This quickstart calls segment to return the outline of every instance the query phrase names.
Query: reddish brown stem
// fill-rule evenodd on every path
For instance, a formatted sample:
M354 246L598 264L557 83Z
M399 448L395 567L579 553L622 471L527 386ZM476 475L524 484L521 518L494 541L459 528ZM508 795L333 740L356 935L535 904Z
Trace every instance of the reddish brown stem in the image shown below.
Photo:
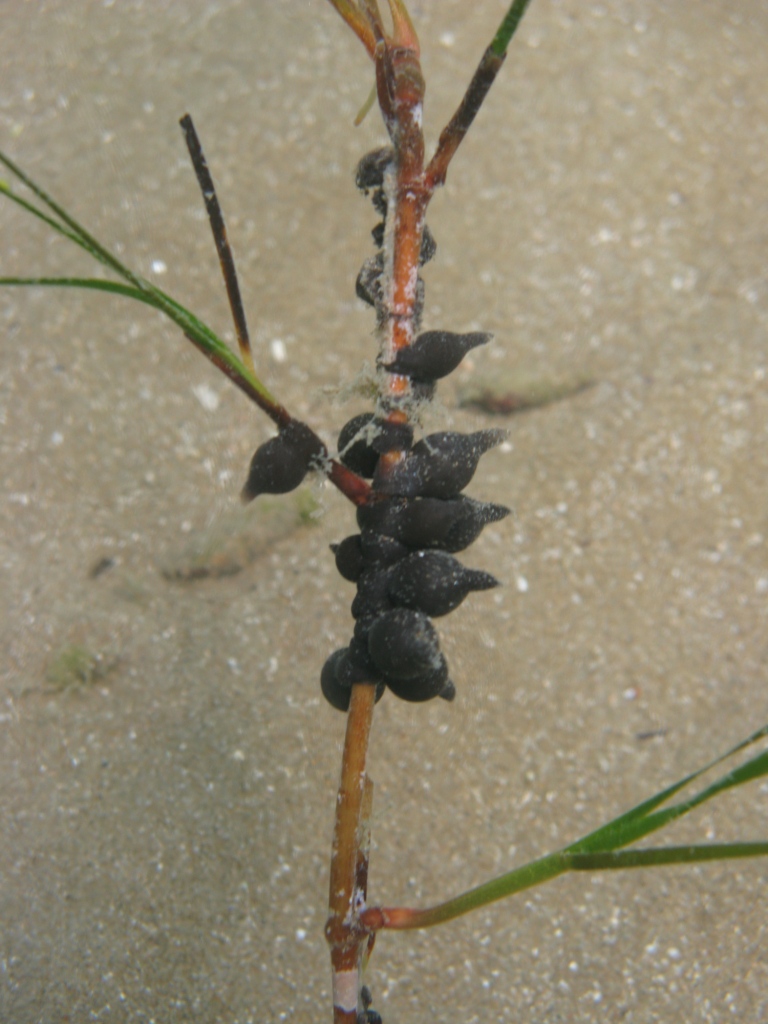
M359 915L365 904L368 867L368 826L372 797L372 784L366 775L365 766L375 698L376 686L364 683L353 685L348 714L340 784L338 795L330 874L329 915L325 931L331 950L334 1002L334 1024L356 1024L360 1003L361 975L363 956L368 945L369 932L361 925Z
M424 187L424 142L422 128L422 109L425 87L419 60L418 42L414 33L401 26L402 45L394 45L391 40L379 40L376 51L376 73L379 102L395 151L396 179L393 195L388 195L388 229L392 231L391 265L385 267L387 319L381 345L383 362L392 362L398 350L413 342L419 261L425 212L430 196ZM408 379L393 374L387 376L385 387L394 400L408 391Z
M331 458L328 479L356 506L365 504L371 499L373 492L371 486L362 478L336 460Z
M436 153L425 173L422 122L425 85L420 66L418 41L403 0L388 0L393 23L393 36L386 35L376 0L330 0L374 57L379 105L394 148L395 180L383 180L387 205L385 263L381 280L385 290L382 308L377 306L381 331L380 360L384 366L392 362L398 350L413 343L417 316L418 274L426 209L436 187L444 182L447 167L474 118L504 59L487 50L454 117L441 135ZM377 928L407 925L411 910L365 908L368 869L367 828L372 788L364 772L376 688L366 683L352 686L334 835L330 891L330 914L326 927L333 968L334 1024L356 1024L360 1009L361 972L364 960L370 953ZM400 401L410 388L408 377L387 373L382 381L381 408L390 420L408 419L412 411ZM397 461L402 452L383 453L380 462ZM370 492L351 499L360 504L377 496Z

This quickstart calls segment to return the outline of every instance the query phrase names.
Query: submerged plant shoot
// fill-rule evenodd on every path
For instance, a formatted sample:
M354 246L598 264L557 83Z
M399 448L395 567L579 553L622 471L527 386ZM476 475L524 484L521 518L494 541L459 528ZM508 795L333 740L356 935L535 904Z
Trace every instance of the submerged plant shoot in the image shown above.
M643 490L649 464L663 463L660 475L677 496L691 483L665 467L683 443L680 429L648 443L630 462L588 472L574 462L600 432L607 455L615 459L605 435L612 429L598 407L612 388L623 395L613 422L632 423L631 408L643 409L628 381L601 355L566 381L509 382L497 368L529 330L524 311L508 309L502 274L516 272L546 314L549 293L537 297L537 258L559 252L559 239L548 234L547 189L537 193L529 266L517 267L501 250L490 255L481 237L476 241L491 269L478 266L469 236L459 248L431 217L430 201L442 190L448 207L455 193L443 187L471 171L479 152L464 140L511 63L521 66L517 87L538 72L527 68L552 59L552 83L549 89L592 95L597 125L603 92L595 98L587 64L568 80L550 53L554 32L567 30L579 39L581 8L536 0L544 10L522 47L515 38L530 0L485 4L469 19L474 31L493 12L482 28L487 43L441 131L431 120L426 100L427 47L452 50L455 40L437 9L423 15L428 31L418 31L421 4L408 9L404 0L332 0L250 17L266 34L277 20L290 58L290 75L302 75L329 45L327 32L352 32L372 73L373 91L356 118L376 141L349 164L348 204L363 225L361 195L371 221L359 231L370 235L362 265L347 283L349 321L364 307L369 317L367 363L354 392L359 408L338 423L314 422L319 403L312 397L311 366L299 387L283 374L279 365L286 361L286 341L274 336L269 348L261 326L252 334L245 312L252 299L238 274L230 241L250 230L239 211L223 212L233 175L268 174L269 147L257 154L238 149L235 169L217 181L218 152L205 147L193 120L194 102L176 112L211 230L234 327L237 349L156 281L166 265L139 273L124 254L124 245L106 246L59 195L55 166L30 173L25 168L31 154L7 134L0 155L7 179L0 184L4 206L24 218L12 222L45 230L99 266L94 276L82 270L34 274L7 270L16 257L13 237L3 242L0 284L6 297L21 289L80 289L114 302L115 320L131 299L165 318L272 423L271 435L250 443L250 462L239 447L239 487L248 522L263 523L259 541L235 541L239 554L208 551L182 568L163 568L166 585L177 589L180 608L197 600L190 618L164 623L165 607L137 577L125 573L115 594L125 610L123 620L144 616L151 621L156 650L182 632L179 640L180 690L157 685L154 708L127 732L132 744L142 730L160 730L142 758L116 753L123 777L105 784L111 757L101 741L113 728L125 731L116 705L123 675L139 690L146 659L128 644L117 650L113 614L107 642L98 644L78 621L65 637L56 637L42 690L52 710L64 702L110 700L110 709L74 752L63 742L68 767L84 766L81 802L73 801L78 821L117 800L110 793L142 785L162 761L175 781L174 813L189 814L181 839L175 828L165 831L163 803L130 833L155 844L151 872L128 886L117 866L114 894L106 884L104 908L89 925L95 937L105 928L101 915L157 942L157 957L170 971L186 937L194 931L203 962L210 944L229 947L243 991L232 1001L216 996L208 1007L180 991L172 1002L173 980L165 987L166 1017L155 1006L153 1020L334 1020L335 1024L377 1024L407 1019L393 992L407 990L408 1021L468 1020L468 1005L478 1002L474 1020L596 1020L606 982L576 993L580 961L588 962L599 942L610 943L638 888L618 891L611 925L603 925L602 940L592 927L579 936L565 978L549 972L542 984L551 997L535 1000L528 982L510 979L536 977L541 945L558 946L565 925L539 919L539 888L563 875L575 875L561 907L585 906L618 871L724 862L717 877L726 886L738 868L767 855L765 782L748 790L755 803L743 821L748 834L727 835L686 815L747 783L768 777L766 706L749 708L747 739L727 741L714 729L706 765L692 770L687 756L677 766L675 783L654 776L647 743L663 739L669 729L634 725L630 744L617 722L659 672L665 688L679 685L658 667L646 643L636 644L629 619L612 621L613 605L632 610L657 549L669 550L686 542L676 523L654 541L651 508ZM543 167L554 196L568 169L538 136L524 136L518 151L505 133L502 181L483 181L484 168L474 169L474 205L491 202L499 213L485 214L486 231L509 215L508 195L520 213L499 235L504 240L524 222L527 187L522 187L524 161ZM152 1003L123 981L126 962L140 976L146 952L134 955L127 939L120 964L101 951L97 940L82 955L98 964L101 982L111 993L97 1013L88 996L63 996L58 1017L35 995L27 1019L70 1019L60 1009L71 998L72 1019L148 1019ZM559 325L559 336L537 340L526 348L529 359L538 350L556 353L590 330L591 342L578 341L580 361L629 328L619 320L602 334L593 308L602 274L611 273L612 256L578 272L572 328ZM161 878L173 887L186 877L194 889L208 870L206 858L231 857L227 910L190 910L192 925L178 925L159 912L157 923L149 922ZM610 505L613 531L628 506L642 520L649 544L645 556L628 555L632 576L621 565L609 592L597 596L594 569L584 569L609 532L603 509ZM628 249L648 249L642 272L651 277L678 225L660 216L651 252L647 214L636 212L630 229L606 198L598 213L614 226L594 226L590 246L616 246L627 230L631 237ZM558 416L559 431L580 439L562 462L554 485L533 442L526 458L509 416L524 409ZM326 789L333 759L344 734L329 870L317 868L322 826L307 819L294 831L294 818L308 813L295 803L319 778ZM397 939L382 938L388 931L427 929L473 912L476 931L459 932L460 939L436 939L445 993L428 980L422 953L397 952ZM606 783L622 787L621 800L612 792L612 816L603 825L590 806L596 780L583 776L591 748L589 716L602 713L603 735L597 752ZM313 121L308 114L298 133L290 104L282 118L272 115L277 80L255 74L272 145L289 147ZM149 421L166 395L153 393L152 364L174 358L166 343L141 337L130 342L151 351L142 367L140 390L148 399L142 415ZM476 287L485 298L468 314L453 306L450 290L438 284L438 302L431 308L427 278L446 251L446 269L463 295ZM639 1020L658 1016L656 997L632 984L613 998L609 1014ZM218 659L209 657L221 627L219 618L231 604L244 643L226 654L227 677L215 676ZM11 948L3 960L11 966L2 1019L19 1019L23 988L43 984L32 975L20 982L22 960ZM766 548L760 522L751 524L746 543L733 538L745 527L741 512L730 516L731 541L713 542L710 561L714 566L737 543L748 553ZM323 220L319 160L293 160L290 189L313 188L312 217ZM220 703L236 692L242 704L233 721L248 737L225 753L229 740L214 738ZM330 983L321 993L294 972L305 954L309 979L322 932L330 950ZM680 611L693 586L658 599L658 639L692 613ZM85 866L84 888L104 885L104 864L118 858L102 825L91 842L107 843ZM587 651L569 640L570 624L599 598L603 610L589 626L600 630ZM704 871L685 874L688 889L716 921L719 891ZM526 607L530 573L558 570L547 602L529 618ZM315 877L307 889L282 895L294 865L302 862L304 833ZM212 671L216 682L197 709L175 719L173 709ZM95 552L87 585L101 588L122 556ZM320 320L313 324L314 360L332 359L337 341ZM627 677L620 685L605 666L607 637L627 656ZM594 169L589 188L606 188L620 149L632 142L612 139L605 169ZM334 511L322 518L323 542L312 534L298 542L295 522L315 521L316 502ZM332 110L349 91L341 74L331 73L323 88ZM672 294L697 288L698 274L689 264L672 277ZM653 955L654 946L641 926L628 940L636 960ZM715 470L703 471L695 486L707 487L706 500L725 498ZM88 652L89 671L73 664L64 672L61 651ZM688 997L688 1020L716 1020L726 1011L696 1008ZM627 506L616 481L628 472L640 481ZM510 942L523 960L517 964L509 951L490 969L498 947L507 949L507 929L520 928ZM308 484L314 488L312 503L291 506L289 494ZM710 596L702 600L707 616L718 623L729 615ZM723 432L734 452L747 444L746 427ZM237 581L222 590L222 580L245 570L252 582L238 597ZM204 598L191 599L178 581L205 580ZM35 686L7 698L15 720ZM23 491L12 480L10 498L24 511L34 488ZM514 114L523 121L547 116L547 101ZM299 23L317 24L312 46L299 45ZM197 397L216 411L220 393L198 385ZM27 362L8 329L6 360ZM546 535L533 563L525 530ZM430 801L445 800L443 827L437 834ZM765 578L758 575L741 607L766 592ZM118 403L102 402L100 417L125 418ZM288 754L284 765L269 763L281 735ZM306 304L310 286L295 278L295 304ZM547 656L560 665L554 704ZM568 523L583 493L591 497L577 524ZM748 368L755 388L766 378L764 365ZM526 646L528 632L545 638L536 655ZM387 825L408 805L407 825L399 830ZM257 323L264 323L270 296L259 296ZM664 874L631 872L636 887ZM243 822L241 840L229 839L229 821ZM514 716L524 716L534 734L517 733ZM316 270L335 272L335 260L316 258ZM482 981L476 994L472 956L478 956ZM537 480L549 496L535 512ZM531 710L540 700L548 710L540 724ZM432 881L459 893L434 897ZM195 447L180 429L177 452ZM506 478L514 472L526 479L517 492ZM525 510L511 515L512 496L518 493ZM65 359L58 368L65 389L70 371ZM478 365L492 368L490 378L473 377ZM646 21L634 21L634 37L643 38ZM260 269L279 258L260 251ZM267 935L265 921L279 922L279 934ZM369 79L354 81L362 102ZM548 450L550 434L530 435ZM675 210L686 202L683 192L668 203ZM289 186L274 174L275 195ZM148 468L144 482L156 486L155 470ZM140 892L134 917L129 889ZM254 712L254 688L266 703ZM511 112L494 108L493 118L511 118ZM64 444L64 433L52 434L54 448ZM690 572L682 559L671 575ZM465 789L472 794L472 814L463 799ZM635 60L638 44L633 40L626 52ZM376 880L380 848L384 880ZM66 902L80 899L75 882ZM292 942L307 951L289 957ZM34 608L31 591L18 600ZM284 666L301 662L303 676ZM764 995L751 1000L768 1012ZM674 826L668 841L655 834ZM568 192L568 201L580 202L581 193ZM600 88L610 96L610 74ZM749 983L734 984L738 993L749 990ZM30 938L32 949L41 944L40 934ZM118 992L105 979L120 978ZM687 643L682 624L676 642ZM328 252L335 252L336 237L328 240ZM686 358L696 368L694 347Z

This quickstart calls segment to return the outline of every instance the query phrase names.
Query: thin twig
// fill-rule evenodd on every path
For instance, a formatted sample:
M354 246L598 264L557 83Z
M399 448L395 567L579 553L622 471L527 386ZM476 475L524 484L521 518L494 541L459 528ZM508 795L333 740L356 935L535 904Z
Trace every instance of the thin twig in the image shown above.
M248 329L232 251L228 241L225 223L214 185L199 138L190 115L186 113L180 120L185 139L205 204L225 283L242 360L255 373Z
M430 191L444 183L448 165L476 116L505 59L508 46L531 0L513 0L491 43L485 52L457 110L440 136L437 149L426 171L426 180Z
M502 65L506 55L498 55L488 46L458 108L440 136L435 154L427 167L426 177L430 190L444 183L448 165L467 133Z
M364 905L367 880L367 854L368 818L372 796L372 785L368 779L365 766L375 698L376 686L363 683L353 685L348 715L334 833L330 875L329 916L325 931L330 946L333 971L334 1011L334 1024L355 1024L357 1018L363 953L368 941L368 933L359 923L359 912Z

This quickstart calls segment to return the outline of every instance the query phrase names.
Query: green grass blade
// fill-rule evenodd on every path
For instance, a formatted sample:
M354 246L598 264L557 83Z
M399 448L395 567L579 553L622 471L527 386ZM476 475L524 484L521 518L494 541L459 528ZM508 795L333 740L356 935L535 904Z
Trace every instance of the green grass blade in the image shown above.
M87 232L85 228L61 206L37 183L29 176L4 152L0 150L0 161L47 206L74 235L72 239L84 248L96 259L103 263L138 289L143 291L149 284L135 274ZM51 226L63 233L61 225L48 221ZM42 212L33 207L31 211L40 216ZM14 198L13 194L4 188L9 197Z
M1 277L0 286L51 287L79 288L103 291L134 299L156 308L170 318L186 333L193 334L204 350L220 358L230 354L232 368L238 370L242 369L244 376L249 372L221 339L203 322L188 310L165 293L151 286L142 289L108 280L91 278L57 277ZM266 388L254 377L253 384L258 384L266 393Z
M449 920L552 879L568 871L607 870L762 856L768 856L768 841L696 845L638 850L618 849L670 823L701 804L732 788L768 775L768 750L760 752L691 798L659 812L655 809L710 769L768 736L766 725L720 757L564 849L531 862L434 907L421 910L399 908L382 910L386 927L400 929L429 927Z
M399 930L410 930L430 927L447 922L486 905L551 880L569 870L567 854L556 852L522 866L506 874L474 888L436 906L420 910L384 908L381 912L385 922L383 927ZM375 917L371 916L373 928L382 926L375 923ZM370 914L375 915L378 908L371 908Z
M688 801L678 806L686 808L670 816L676 807L660 813L667 816L665 820L652 818L652 812L698 778L726 760L768 736L768 726L764 726L728 751L700 769L692 773L568 847L571 853L614 849L626 845L645 835L697 805ZM648 827L648 820L658 820L658 824ZM759 764L765 755L761 754L755 759ZM702 794L692 799L700 803ZM746 770L752 761L741 767Z
M646 835L666 825L716 796L730 789L764 776L768 774L768 751L764 751L741 766L728 773L698 794L669 808L650 815L642 823L642 831L637 836Z
M505 54L512 37L515 33L531 0L514 0L503 20L489 48L500 58Z
M708 844L684 846L675 846L638 850L634 849L570 855L568 859L569 869L576 871L610 870L649 867L754 857L759 856L768 856L768 842L747 842L743 843Z
M7 182L0 180L0 192L20 207L42 221L54 230L76 244L87 249L80 238L58 221L46 214L32 203L15 193Z
M0 277L0 286L59 287L70 288L89 289L109 292L134 299L148 304L154 307L159 308L151 295L132 286L102 279L86 278L52 277L29 278L9 277Z
M189 310L160 289L146 282L148 301L159 309L182 329L185 334L199 349L208 358L244 391L252 397L274 418L285 412L277 400L263 383L229 346L224 342L202 321Z
M0 193L4 195L11 201L44 223L59 234L75 244L108 269L119 274L129 281L137 280L132 273L102 247L95 248L78 233L47 214L33 203L16 194L6 182L0 180ZM0 161L8 161L6 157L0 151Z
M646 868L768 856L768 842L751 842L678 846L637 850L633 849L574 854L562 851L547 855L464 893L442 904L424 910L383 912L393 916L395 923L388 923L387 927L401 930L431 927L451 920L491 903L544 883L570 871L625 870L635 868Z

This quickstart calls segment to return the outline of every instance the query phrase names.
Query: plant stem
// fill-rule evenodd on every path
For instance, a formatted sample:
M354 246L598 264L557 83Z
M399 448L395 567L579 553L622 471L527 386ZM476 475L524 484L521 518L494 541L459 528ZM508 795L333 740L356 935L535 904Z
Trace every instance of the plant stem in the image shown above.
M411 29L407 36L407 45L393 46L391 40L379 39L375 56L377 88L379 103L395 152L395 180L384 186L387 193L387 223L385 234L392 238L391 246L385 246L386 262L383 275L386 311L380 343L383 363L393 361L398 350L413 343L419 260L426 207L430 197L424 188L424 140L422 132L424 83L419 60L418 41ZM388 373L382 382L383 392L395 400L409 390L407 378Z
M424 928L447 922L466 913L480 905L485 905L510 894L501 883L503 879L494 879L441 904L429 908L417 909L402 907L372 907L363 912L363 923L373 929L387 928L400 930ZM505 877L508 881L514 874L514 889L516 893L550 880L567 871L570 867L567 854L556 852L531 862Z
M504 59L503 53L489 47L456 114L442 135L437 153L425 173L423 123L424 78L421 71L419 43L403 0L388 0L394 33L386 35L376 0L329 0L374 58L378 102L394 151L394 168L384 173L386 216L384 231L383 301L377 307L381 364L392 363L399 350L412 344L420 320L419 271L426 209L436 186L444 182L448 163L469 128ZM352 687L335 824L330 883L330 913L325 932L331 948L335 1024L356 1024L361 1007L362 963L372 947L376 929L392 922L383 920L380 909L365 910L368 866L368 823L373 790L364 770L375 696L375 686L361 683ZM387 372L379 377L379 412L392 422L410 418L413 411L407 403L411 392L409 377ZM504 32L508 42L529 0L514 0L492 47ZM403 455L399 448L380 454L379 466L394 466ZM549 861L555 874L565 869Z
M500 56L504 56L510 41L516 31L528 5L531 0L513 0L490 46L494 53Z
M348 715L335 822L330 874L329 915L325 930L326 938L330 946L333 976L334 1024L356 1024L360 1004L361 972L363 957L370 933L360 922L359 912L365 905L368 865L369 821L372 803L373 785L366 773L365 766L376 691L374 684L353 684Z
M229 243L224 219L204 152L192 120L189 114L185 114L180 121L195 172L200 186L218 254L234 322L241 359L254 375L255 370L246 318L233 256Z
M426 171L426 181L430 190L444 183L448 165L475 118L505 59L508 45L518 27L530 0L513 0L511 5L491 43L486 50L457 110L440 136L437 149Z
M458 108L440 136L437 149L427 169L426 177L430 190L444 184L448 166L455 153L468 131L477 113L493 83L504 61L506 54L499 55L489 46L484 53L462 100Z

